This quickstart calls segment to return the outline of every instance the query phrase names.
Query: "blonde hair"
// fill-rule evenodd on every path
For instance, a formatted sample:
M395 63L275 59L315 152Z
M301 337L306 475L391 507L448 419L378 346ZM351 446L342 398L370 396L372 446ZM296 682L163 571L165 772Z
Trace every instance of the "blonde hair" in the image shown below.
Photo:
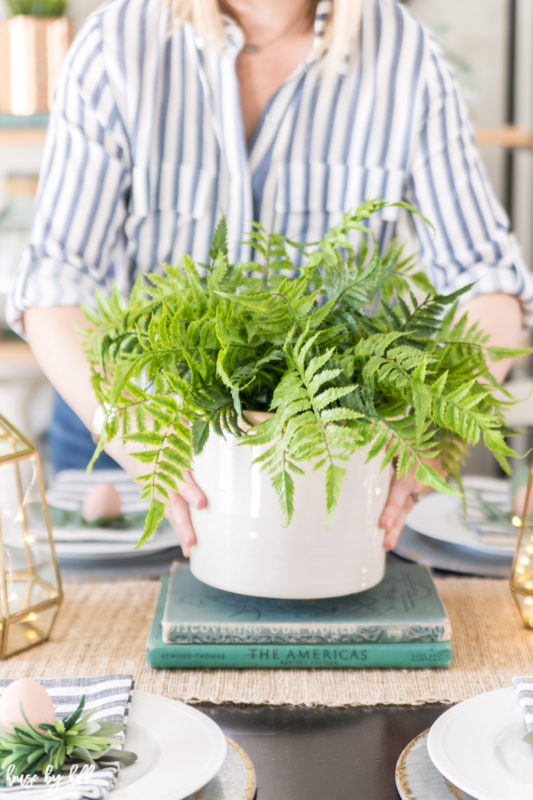
M330 45L330 51L333 57L342 57L353 43L358 34L360 25L364 0L332 0L332 12L322 44L322 49ZM189 22L203 38L213 38L220 41L223 36L223 18L218 5L218 0L169 0L173 29L181 27L185 22ZM313 9L316 5L316 0L310 5Z

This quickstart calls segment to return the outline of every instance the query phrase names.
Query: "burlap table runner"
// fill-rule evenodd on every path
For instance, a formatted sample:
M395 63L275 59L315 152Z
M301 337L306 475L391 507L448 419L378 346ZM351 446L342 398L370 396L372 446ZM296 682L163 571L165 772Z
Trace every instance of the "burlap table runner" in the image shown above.
M202 701L217 703L324 705L328 706L456 702L485 691L510 685L513 675L533 674L533 632L524 629L506 581L480 578L447 577L436 579L437 588L450 616L453 633L454 663L446 669L230 670L156 670L146 666L144 651L158 592L158 581L71 583L65 586L65 598L50 641L0 663L0 677L59 677L131 672L135 675L136 688L189 702Z

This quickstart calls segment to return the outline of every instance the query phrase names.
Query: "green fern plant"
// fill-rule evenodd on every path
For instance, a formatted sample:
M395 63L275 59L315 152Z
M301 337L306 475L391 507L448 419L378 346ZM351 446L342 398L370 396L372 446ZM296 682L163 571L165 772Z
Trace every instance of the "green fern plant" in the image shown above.
M135 446L135 456L147 466L141 479L143 496L151 499L144 532L138 546L155 530L164 513L164 502L211 434L232 433L244 444L262 445L261 465L271 478L287 522L293 514L294 474L301 473L304 461L324 471L327 514L333 514L345 470L343 465L357 449L368 446L370 459L380 456L384 465L393 462L400 476L414 469L419 480L438 490L457 493L429 462L440 456L446 470L460 484L459 466L466 446L482 441L506 471L512 451L505 441L504 406L512 400L489 372L489 362L522 352L487 346L487 336L464 316L457 319L458 299L470 286L448 295L439 294L395 241L381 256L368 226L368 219L388 204L382 200L366 201L312 245L296 243L255 225L249 237L257 258L251 263L229 263L225 221L220 222L209 251L210 264L197 265L185 254L178 266L165 266L163 274L148 274L136 281L127 299L115 287L110 297L97 296L97 309L84 309L91 327L83 333L96 395L109 411L95 458L107 441L118 435ZM247 410L271 412L261 425L243 426ZM294 279L290 251L296 249L304 255L304 265Z

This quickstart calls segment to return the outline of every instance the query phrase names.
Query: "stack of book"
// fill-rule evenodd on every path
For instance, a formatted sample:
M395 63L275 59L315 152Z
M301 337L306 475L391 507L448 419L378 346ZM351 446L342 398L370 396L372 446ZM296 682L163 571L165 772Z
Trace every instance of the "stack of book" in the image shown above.
M343 597L314 600L280 600L239 595L213 588L197 580L185 563L173 563L169 578L162 578L158 601L146 649L147 664L157 668L267 668L446 667L452 662L451 626L429 570L425 566L389 559L383 581L367 591Z

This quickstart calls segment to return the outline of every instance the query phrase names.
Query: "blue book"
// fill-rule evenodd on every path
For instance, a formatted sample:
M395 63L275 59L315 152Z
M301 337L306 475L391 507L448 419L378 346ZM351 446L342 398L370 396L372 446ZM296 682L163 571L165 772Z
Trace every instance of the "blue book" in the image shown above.
M347 643L266 643L258 644L238 642L207 643L203 642L175 643L169 644L162 641L162 619L168 591L168 578L162 578L159 596L149 636L146 645L146 660L149 666L156 668L205 669L249 668L253 669L320 668L428 668L448 667L453 657L451 641L426 641L388 642L382 641Z
M312 600L281 600L240 595L210 587L195 578L186 563L176 562L172 565L162 619L162 641L169 644L259 643L264 644L312 644L418 642L450 642L451 626L428 567L401 561L390 557L387 562L385 577L377 586L362 592L343 597Z

